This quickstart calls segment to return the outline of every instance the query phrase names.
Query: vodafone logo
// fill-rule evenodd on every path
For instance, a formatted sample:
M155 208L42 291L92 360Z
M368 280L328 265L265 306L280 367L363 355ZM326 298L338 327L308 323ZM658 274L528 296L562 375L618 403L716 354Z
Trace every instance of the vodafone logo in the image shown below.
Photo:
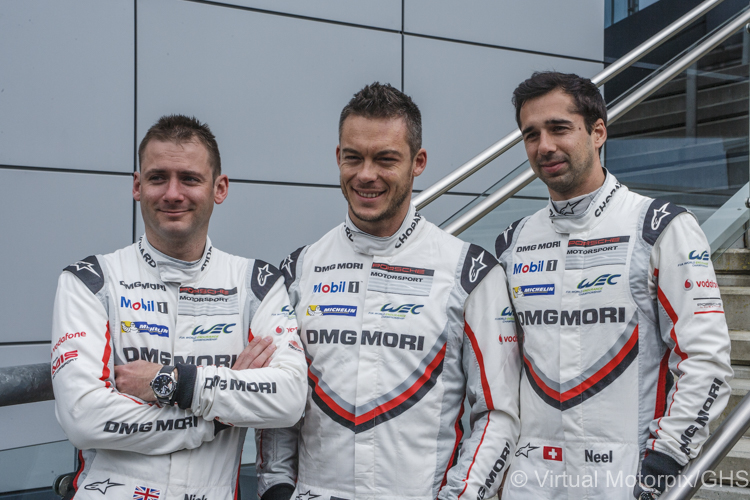
M701 281L697 281L696 284L699 288L719 288L718 283L714 281L708 280L705 280Z
M75 338L86 337L86 332L76 332L74 333L66 333L62 336L59 339L52 349L53 354L61 344L62 345L65 341Z
M282 327L278 326L277 326L275 330L277 334L280 334L284 332L282 331L284 331Z
M686 279L684 283L684 286L685 290L691 290L693 287L693 283L690 279Z

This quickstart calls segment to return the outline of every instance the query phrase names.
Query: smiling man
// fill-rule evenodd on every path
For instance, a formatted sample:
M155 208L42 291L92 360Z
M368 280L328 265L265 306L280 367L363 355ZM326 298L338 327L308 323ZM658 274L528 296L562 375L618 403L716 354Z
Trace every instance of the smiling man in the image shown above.
M418 214L410 203L413 180L425 170L427 155L421 144L421 115L410 98L389 85L374 83L359 91L341 112L336 153L342 191L349 205L346 220L315 243L290 253L281 266L298 319L309 366L306 416L296 428L257 431L259 488L262 499L362 499L423 500L492 497L515 450L518 428L518 392L520 360L503 270L489 252L450 236ZM471 435L464 439L460 454L462 404L466 393L471 407Z
M508 274L517 320L523 331L524 374L521 385L521 439L502 499L649 499L657 497L686 463L697 455L708 435L709 423L719 416L727 403L732 372L729 362L730 343L707 242L694 216L683 208L633 193L600 165L599 153L607 137L605 103L592 81L571 74L536 73L513 92L516 117L532 169L547 186L551 197L546 208L515 222L496 238L496 251L501 264Z
M139 149L140 171L134 174L133 198L140 203L146 233L135 244L110 254L90 256L67 267L59 279L53 318L52 378L58 420L72 443L79 449L79 468L74 481L75 498L166 500L237 498L238 470L246 427L276 427L295 423L303 411L305 365L294 316L280 272L266 262L232 256L213 247L207 233L213 206L226 200L229 180L222 174L217 143L209 128L193 118L175 115L162 117L145 135Z

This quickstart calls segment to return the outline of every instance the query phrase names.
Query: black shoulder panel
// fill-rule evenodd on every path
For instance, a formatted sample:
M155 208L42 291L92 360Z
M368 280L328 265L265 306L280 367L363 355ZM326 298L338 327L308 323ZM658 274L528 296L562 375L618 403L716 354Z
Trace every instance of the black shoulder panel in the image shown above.
M265 297L278 279L282 278L282 273L276 268L270 264L257 258L254 262L251 279L251 288L258 300L263 301Z
M645 241L651 245L654 245L659 236L672 220L679 214L688 211L684 208L673 204L664 200L654 199L651 203L646 213L643 225L642 236Z
M304 246L299 248L287 256L280 264L279 269L283 274L285 278L285 283L287 291L296 278L296 270L298 258L300 254L305 247Z
M498 265L498 262L491 253L476 245L470 244L462 269L461 276L461 284L465 291L470 294L473 290L484 278L494 266Z
M104 285L104 277L102 269L96 257L92 255L74 263L64 269L64 271L70 272L80 279L89 289L94 294L98 293Z
M507 249L512 242L514 233L519 224L523 219L519 219L513 223L501 233L498 236L495 243L496 256L499 258Z

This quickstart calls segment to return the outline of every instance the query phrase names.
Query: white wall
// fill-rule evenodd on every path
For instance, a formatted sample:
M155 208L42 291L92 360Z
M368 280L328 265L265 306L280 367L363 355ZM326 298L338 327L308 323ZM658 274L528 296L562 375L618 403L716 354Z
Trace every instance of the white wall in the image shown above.
M105 253L129 244L144 230L129 193L136 148L147 128L165 113L193 114L213 128L221 150L224 170L231 178L228 201L217 209L209 232L217 248L278 263L287 252L316 239L344 218L345 204L339 192L334 156L339 111L356 91L371 81L389 82L410 94L422 110L428 169L415 183L418 190L428 186L515 128L510 96L515 85L536 70L556 69L591 76L602 68L604 6L602 0L580 0L574 4L552 0L509 1L387 0L360 3L343 0L232 0L221 5L181 0L0 0L0 219L6 243L0 247L3 327L0 331L0 366L48 362L51 309L58 274L68 263L94 253ZM64 440L48 402L0 410L0 450ZM518 148L423 211L429 219L439 223L525 158ZM33 453L5 452L0 491L46 486L48 477L65 470L20 474L13 471L34 471ZM539 200L514 200L513 214L531 210ZM72 457L65 456L56 468L72 467ZM67 448L49 445L50 454Z

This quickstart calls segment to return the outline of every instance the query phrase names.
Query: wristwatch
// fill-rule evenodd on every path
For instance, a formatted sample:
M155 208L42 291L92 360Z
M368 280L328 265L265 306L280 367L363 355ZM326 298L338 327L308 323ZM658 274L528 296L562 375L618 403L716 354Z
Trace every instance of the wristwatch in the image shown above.
M175 367L170 365L163 367L150 383L151 387L160 405L171 405L177 388L177 381L173 374Z

